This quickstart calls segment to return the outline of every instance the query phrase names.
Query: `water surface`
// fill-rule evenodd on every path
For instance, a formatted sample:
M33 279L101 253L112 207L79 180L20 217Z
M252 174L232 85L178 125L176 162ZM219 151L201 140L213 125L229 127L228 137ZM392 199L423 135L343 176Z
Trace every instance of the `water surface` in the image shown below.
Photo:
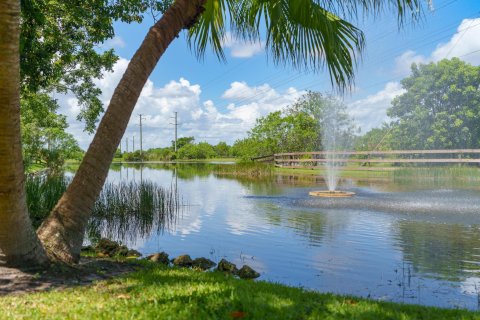
M320 291L354 295L382 300L457 308L477 309L480 292L480 191L474 187L447 183L430 188L428 184L408 184L391 181L345 182L343 187L358 194L353 199L324 199L309 197L307 192L326 188L315 180L299 183L296 177L282 177L261 181L216 176L202 166L185 165L174 167L114 167L109 174L109 181L132 181L149 180L166 187L176 187L185 205L176 221L162 233L154 229L146 234L133 230L129 236L121 240L145 254L166 251L172 256L188 253L193 257L205 256L217 262L224 257L240 266L246 263L259 271L262 279Z

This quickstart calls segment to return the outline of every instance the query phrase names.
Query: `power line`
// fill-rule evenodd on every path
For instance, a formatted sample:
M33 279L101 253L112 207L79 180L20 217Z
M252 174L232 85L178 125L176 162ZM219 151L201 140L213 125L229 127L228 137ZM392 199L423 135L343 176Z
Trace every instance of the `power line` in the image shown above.
M142 129L142 119L147 119L143 117L142 118L142 114L139 114L139 122L140 138L140 157L142 156L143 150L143 146Z
M177 128L179 124L178 125L177 118L177 112L174 112L174 117L170 117L174 119L174 123L173 124L171 123L173 125L174 125L175 134L174 143L174 151L177 152Z

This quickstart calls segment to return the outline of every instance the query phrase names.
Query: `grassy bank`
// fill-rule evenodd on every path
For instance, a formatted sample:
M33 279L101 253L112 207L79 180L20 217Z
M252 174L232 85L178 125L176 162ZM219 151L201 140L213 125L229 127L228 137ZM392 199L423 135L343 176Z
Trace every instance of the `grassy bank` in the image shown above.
M206 319L232 319L236 318L253 319L442 319L480 319L480 314L463 310L449 310L419 306L396 304L328 294L322 294L272 283L239 280L221 273L213 272L204 273L187 269L172 268L146 262L142 270L123 277L98 282L93 285L33 294L0 297L0 319L24 318L43 319Z
M360 171L357 167L351 167L347 166L338 171L341 177L356 178L389 178L399 180L433 179L438 180L480 180L480 168L471 166L457 167L459 166L445 166L415 167L388 167L384 168L372 167L362 167ZM280 168L275 168L275 172L281 174L318 175L316 176L321 176L325 173L325 169L323 167L318 169L302 169Z

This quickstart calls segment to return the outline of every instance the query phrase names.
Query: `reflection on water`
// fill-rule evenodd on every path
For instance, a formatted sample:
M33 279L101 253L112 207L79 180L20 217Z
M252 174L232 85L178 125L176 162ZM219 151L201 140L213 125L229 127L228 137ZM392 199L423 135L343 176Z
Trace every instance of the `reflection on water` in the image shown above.
M351 294L383 300L451 307L477 309L480 284L480 192L467 186L430 189L416 185L382 180L381 184L370 182L368 187L352 182L350 187L359 195L351 199L328 199L310 198L307 192L319 188L319 179L299 181L298 177L275 177L258 181L246 178L236 179L230 176L219 176L212 173L212 165L145 166L114 167L109 176L109 182L151 180L164 187L175 186L187 206L177 218L175 225L169 226L163 234L144 227L125 230L116 237L146 254L165 250L173 256L187 252L194 257L205 256L217 261L224 257L238 264L247 263L261 272L261 279L314 289L319 291ZM131 217L129 224L136 227L135 217Z

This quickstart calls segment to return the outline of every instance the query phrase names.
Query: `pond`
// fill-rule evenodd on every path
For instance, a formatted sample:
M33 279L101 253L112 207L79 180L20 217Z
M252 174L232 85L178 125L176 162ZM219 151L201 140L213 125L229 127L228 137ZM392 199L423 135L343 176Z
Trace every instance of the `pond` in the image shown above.
M381 300L456 308L478 309L480 297L480 191L478 182L456 183L442 182L426 183L421 179L414 179L407 183L401 179L342 180L343 188L358 194L352 199L325 199L308 196L309 191L324 189L321 179L312 178L300 179L296 176L276 176L270 179L258 180L215 175L203 165L189 165L165 166L157 165L140 167L113 167L108 176L109 182L149 180L166 187L176 187L182 200L183 205L177 218L161 232L156 229L141 233L135 229L117 239L147 255L165 250L172 257L186 253L194 257L207 257L217 262L223 257L241 266L246 263L261 273L260 279L319 291L360 296Z

